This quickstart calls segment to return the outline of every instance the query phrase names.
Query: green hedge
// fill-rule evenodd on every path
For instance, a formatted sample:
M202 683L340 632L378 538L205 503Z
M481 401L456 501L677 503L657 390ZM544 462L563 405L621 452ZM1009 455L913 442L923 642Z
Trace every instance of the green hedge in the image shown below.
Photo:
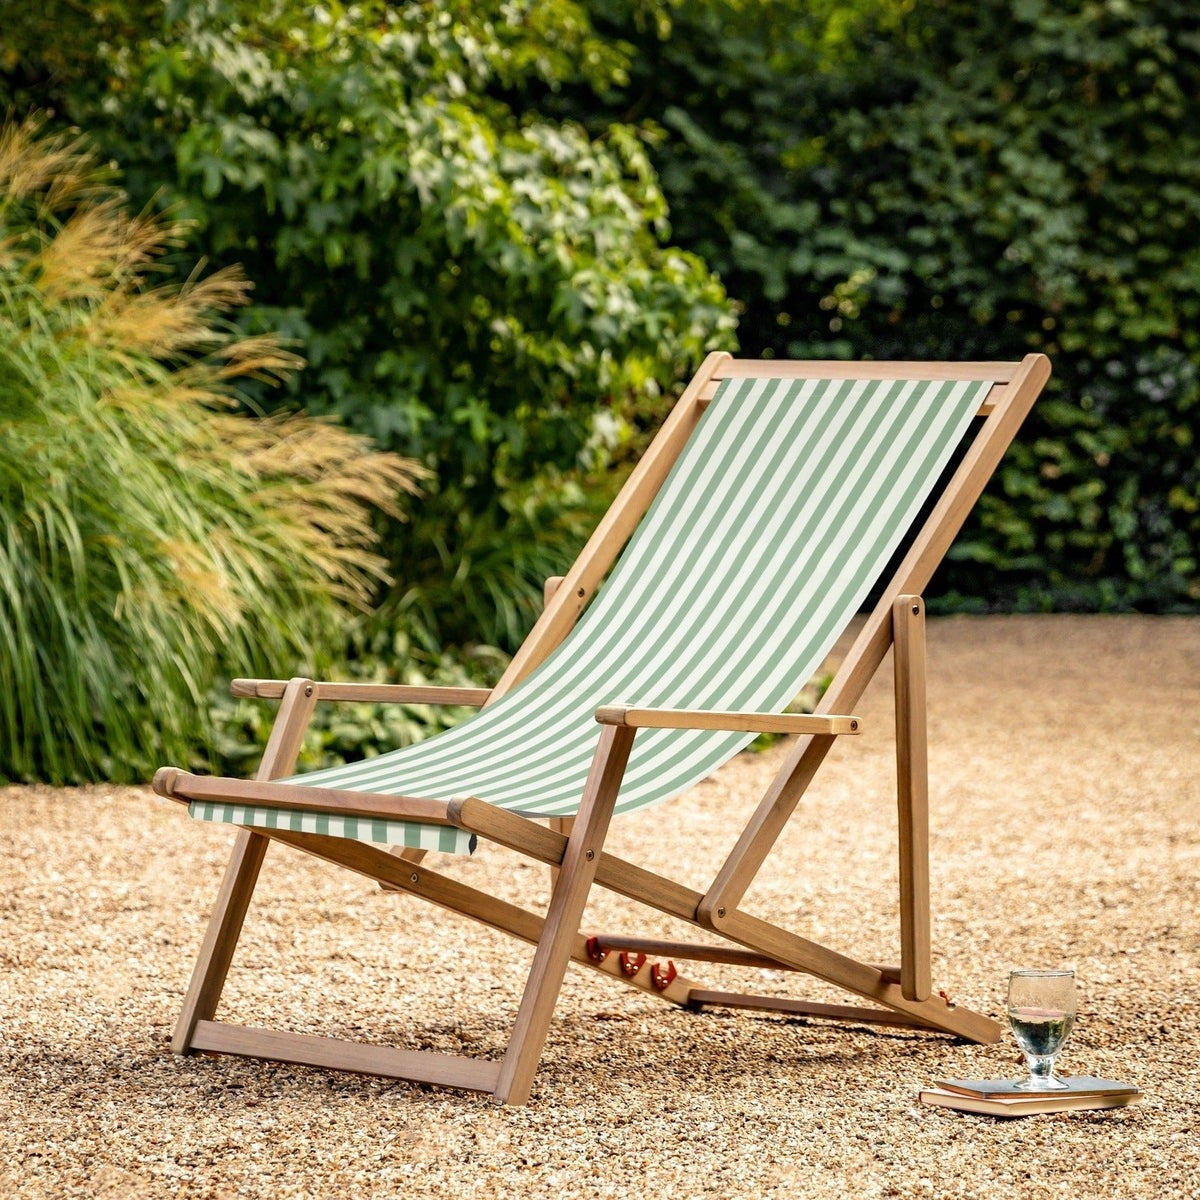
M1096 0L1069 6L1034 0L995 4L942 0L829 7L708 0L675 8L670 25L645 25L638 4L600 4L608 32L638 44L630 83L598 107L585 90L530 101L581 113L600 128L618 113L648 121L662 131L652 156L672 213L675 238L713 264L743 310L739 333L745 353L848 357L1010 358L1041 349L1055 362L1053 383L935 585L950 603L972 607L1196 609L1200 604L1200 489L1195 438L1200 416L1200 127L1194 115L1200 67L1200 10L1188 0Z
M1200 136L1192 112L1200 69L1200 11L1188 0L1091 0L1066 8L1039 0L984 6L962 0L700 0L685 4L612 1L335 7L322 25L289 0L207 0L162 10L148 0L110 0L95 11L96 39L60 36L28 54L0 55L11 98L52 97L66 116L97 125L141 197L158 189L197 222L198 244L215 258L244 257L259 285L252 320L295 335L313 364L290 402L341 413L385 444L416 452L439 473L428 506L409 530L391 530L390 555L404 584L389 596L389 612L429 648L478 632L509 645L535 610L539 579L562 562L611 484L611 471L654 418L655 396L711 346L730 342L728 300L700 259L715 268L739 311L743 353L843 357L1010 358L1045 349L1056 370L1045 398L935 583L945 603L959 606L1195 610L1200 603L1200 492L1194 439L1200 395Z

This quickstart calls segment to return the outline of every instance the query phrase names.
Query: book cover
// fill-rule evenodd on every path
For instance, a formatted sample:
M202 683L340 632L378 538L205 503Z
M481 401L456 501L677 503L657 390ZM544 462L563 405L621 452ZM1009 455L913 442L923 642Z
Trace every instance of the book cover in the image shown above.
M1064 1092L1044 1096L987 1098L936 1088L923 1089L919 1094L919 1101L924 1104L948 1108L966 1112L1009 1118L1062 1111L1119 1108L1140 1102L1143 1094L1139 1091L1112 1093L1075 1094Z
M1062 1081L1068 1085L1067 1089L1044 1090L1036 1092L1016 1087L1023 1080L1007 1079L960 1079L934 1080L934 1087L944 1090L988 1099L1008 1097L1027 1098L1057 1097L1067 1095L1111 1095L1138 1092L1137 1086L1128 1083L1090 1076L1063 1076Z

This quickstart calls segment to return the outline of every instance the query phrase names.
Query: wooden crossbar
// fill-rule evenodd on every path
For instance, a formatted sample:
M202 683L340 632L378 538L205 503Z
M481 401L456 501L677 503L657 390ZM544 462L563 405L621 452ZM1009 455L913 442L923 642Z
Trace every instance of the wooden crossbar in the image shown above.
M502 1065L498 1062L439 1053L405 1050L321 1036L307 1035L208 1020L197 1022L190 1048L197 1051L257 1057L320 1068L341 1070L416 1081L448 1087L492 1093L495 1089Z
M935 1027L911 1015L885 1009L819 1003L784 997L765 996L700 989L694 989L690 996L689 1005L699 1011L714 1007L764 1011L858 1023L915 1028L937 1032Z
M730 359L713 372L712 378L719 381L728 378L817 379L887 380L902 379L941 381L990 381L994 383L1009 383L1015 378L1022 364L1010 361L1000 362L930 362L895 360L850 361L846 360L764 360Z
M809 733L840 734L854 735L862 731L862 719L848 715L816 715L812 714L640 708L621 706L605 706L596 710L595 717L598 723L632 727L718 730L799 735Z
M624 935L598 934L592 936L600 947L614 951L628 951L683 961L696 961L791 972L796 969L789 964L743 948L734 946L717 946ZM871 965L887 982L899 982L901 978L901 966Z
M844 370L810 374L777 374L769 370L756 371L732 369L708 382L698 394L697 401L700 407L707 407L716 396L720 383L726 378L810 378L851 379L874 378L886 379L901 378L928 378L910 370L894 368L911 368L917 364L895 363L873 364L886 369L873 375L851 374ZM978 367L980 372L973 374L949 374L944 377L948 380L996 380L981 400L975 415L982 417L989 416L1006 398L1014 364L982 364L965 364ZM994 365L1009 369L1003 372L1005 378L1001 379L999 374L986 370ZM761 365L735 362L734 368ZM826 365L845 367L846 363Z

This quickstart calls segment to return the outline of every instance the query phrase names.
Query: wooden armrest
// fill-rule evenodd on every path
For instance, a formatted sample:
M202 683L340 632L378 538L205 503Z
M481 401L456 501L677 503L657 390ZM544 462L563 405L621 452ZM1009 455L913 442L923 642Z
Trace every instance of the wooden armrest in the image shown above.
M491 689L463 687L324 682L315 682L316 699L328 701L455 705L479 707L485 704L491 695ZM231 682L231 694L238 698L281 699L287 684L284 680L236 679Z
M195 775L174 767L159 768L151 784L157 794L186 804L194 800L257 806L293 810L300 809L344 816L418 821L425 824L451 825L455 823L449 814L450 802L396 795L347 791L302 785Z
M862 729L862 720L856 716L821 714L804 714L641 708L618 706L605 706L596 710L596 720L604 724L658 728L689 728L768 733L833 735L838 734L858 734Z

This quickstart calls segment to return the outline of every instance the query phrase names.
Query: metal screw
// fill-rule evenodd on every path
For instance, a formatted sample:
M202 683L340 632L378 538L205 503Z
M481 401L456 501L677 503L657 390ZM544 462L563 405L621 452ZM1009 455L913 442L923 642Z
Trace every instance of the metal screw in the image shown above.
M591 849L586 851L585 857L588 861L592 861L595 857L595 851Z
M581 598L585 596L586 592L585 588L581 587L577 590L577 596Z
M914 604L912 607L912 613L915 615L919 615L920 611L920 608L918 604Z
M717 914L719 918L724 918L726 914L726 907L719 907L717 910Z
M414 883L419 883L419 873L413 872L410 876L410 881Z
M310 684L304 688L304 695L307 697L313 695L313 686Z

